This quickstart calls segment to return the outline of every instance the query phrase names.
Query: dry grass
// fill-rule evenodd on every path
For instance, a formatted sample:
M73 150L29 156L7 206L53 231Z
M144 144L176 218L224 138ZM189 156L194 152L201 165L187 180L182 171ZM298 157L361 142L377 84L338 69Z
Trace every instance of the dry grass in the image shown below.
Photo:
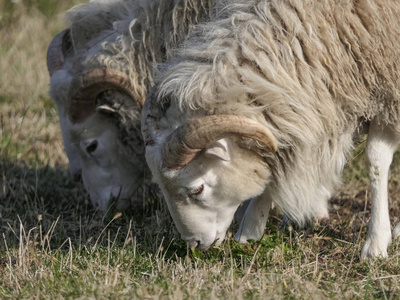
M105 214L93 210L82 187L69 179L55 107L47 95L48 76L45 64L45 53L52 36L65 25L57 14L74 3L39 0L12 3L8 0L0 0L0 241L0 299L109 298L170 298L174 299L225 298L237 299L248 298L278 299L361 298L399 298L400 272L398 241L389 248L390 259L360 262L359 255L366 233L369 214L369 196L365 171L362 161L362 153L351 163L344 176L346 184L331 202L331 221L325 224L315 224L304 230L289 228L282 232L278 230L281 219L280 213L274 210L268 225L268 233L262 241L243 246L229 239L220 247L207 252L189 251L177 236L170 218L161 204L148 202L143 211L128 211L121 214L112 209ZM392 169L390 192L392 222L399 214L398 202L400 171L398 154Z
M0 114L1 128L1 154L3 159L15 159L19 161L29 161L30 164L41 163L52 166L59 164L65 165L67 161L63 149L59 126L57 124L57 114L54 106L48 95L48 89L49 77L46 65L46 53L47 47L55 33L63 27L63 18L58 16L56 11L52 18L47 17L32 4L29 6L21 2L12 3L8 0L0 0L0 96L1 110Z

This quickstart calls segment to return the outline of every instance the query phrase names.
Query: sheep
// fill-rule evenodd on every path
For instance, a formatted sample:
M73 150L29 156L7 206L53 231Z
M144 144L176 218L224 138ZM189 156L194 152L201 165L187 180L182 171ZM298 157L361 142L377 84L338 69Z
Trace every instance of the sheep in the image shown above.
M198 26L169 62L160 65L155 85L149 94L142 111L142 132L146 147L146 159L154 177L161 190L178 231L190 247L206 250L212 245L221 243L237 208L244 200L252 198L234 238L240 242L262 238L271 203L275 204L293 220L301 225L311 218L328 216L328 201L332 194L340 185L342 171L353 150L354 139L363 128L369 128L366 152L371 188L372 212L367 239L360 257L386 257L392 234L388 209L388 170L400 139L399 109L400 5L398 1L263 0L237 1L229 4L211 21ZM400 225L396 225L394 234L399 235Z
M144 1L140 0L118 1L105 0L89 2L78 6L68 12L70 26L55 37L48 48L47 61L50 77L50 96L56 103L66 152L69 160L69 170L75 179L82 177L85 188L89 193L93 206L103 210L107 209L110 197L118 198L120 208L126 207L129 199L138 200L144 196L139 188L150 181L144 156L144 148L140 130L140 111L148 90L153 85L153 65L166 59L171 56L171 49L199 22L209 17L212 12L213 0L160 0Z

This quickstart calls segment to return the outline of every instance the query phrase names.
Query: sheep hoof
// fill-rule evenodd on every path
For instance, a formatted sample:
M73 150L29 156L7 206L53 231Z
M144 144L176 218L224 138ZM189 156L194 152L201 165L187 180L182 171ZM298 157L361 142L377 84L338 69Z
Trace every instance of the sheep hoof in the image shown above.
M381 238L377 239L373 239L369 237L368 237L366 242L363 247L361 254L361 259L363 260L367 259L380 258L386 258L388 257L387 250L388 247L391 239L389 237L389 241L384 241L388 239L381 236Z
M248 241L251 240L257 241L261 240L265 233L263 229L262 232L257 232L247 233L243 233L243 231L239 229L237 233L235 234L234 238L238 243L243 244L248 244Z
M248 244L248 240L251 238L248 238L243 235L239 234L239 232L235 234L234 239L235 240L239 243L242 244Z

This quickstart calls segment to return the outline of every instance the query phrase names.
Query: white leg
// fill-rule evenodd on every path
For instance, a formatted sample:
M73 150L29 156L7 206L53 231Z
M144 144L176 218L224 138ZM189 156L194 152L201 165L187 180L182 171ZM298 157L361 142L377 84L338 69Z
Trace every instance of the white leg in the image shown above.
M330 219L328 208L327 207L322 209L322 208L314 213L314 217L313 218L316 223L323 222L324 222Z
M393 155L397 148L400 134L389 127L382 125L378 125L376 121L371 122L367 143L366 153L368 172L369 172L371 193L371 216L367 239L362 251L361 256L362 260L369 257L387 257L387 248L391 241L391 230L388 205L388 178L389 168L392 161Z
M269 215L269 211L271 207L272 201L265 193L258 197L251 200L249 204L241 222L240 227L238 231L233 238L240 243L247 243L248 240L260 240L263 236L266 223Z
M249 204L250 203L252 199L251 199L243 202L238 208L235 213L234 217L234 221L235 223L240 222L243 218L245 214Z

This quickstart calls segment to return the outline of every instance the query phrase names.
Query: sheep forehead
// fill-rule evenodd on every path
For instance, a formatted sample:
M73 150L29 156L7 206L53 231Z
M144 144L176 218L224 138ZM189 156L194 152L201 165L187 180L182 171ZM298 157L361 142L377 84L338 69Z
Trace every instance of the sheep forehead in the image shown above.
M196 188L202 184L206 184L207 186L211 187L215 186L218 179L218 175L220 167L211 165L211 164L201 157L194 161L184 168L178 172L175 176L175 180L182 186L189 188Z
M220 182L219 178L223 168L222 166L216 166L209 161L203 154L200 157L193 161L183 168L179 170L162 169L161 180L165 188L169 195L182 196L186 197L189 190L198 188L202 185L206 185L207 197L211 197L215 193L211 191L219 190L220 186Z
M118 130L115 124L105 118L98 116L98 113L91 116L83 123L72 124L70 131L71 138L74 142L78 142L87 139L92 138L96 138L107 133L108 136L115 137L116 140L118 135Z

